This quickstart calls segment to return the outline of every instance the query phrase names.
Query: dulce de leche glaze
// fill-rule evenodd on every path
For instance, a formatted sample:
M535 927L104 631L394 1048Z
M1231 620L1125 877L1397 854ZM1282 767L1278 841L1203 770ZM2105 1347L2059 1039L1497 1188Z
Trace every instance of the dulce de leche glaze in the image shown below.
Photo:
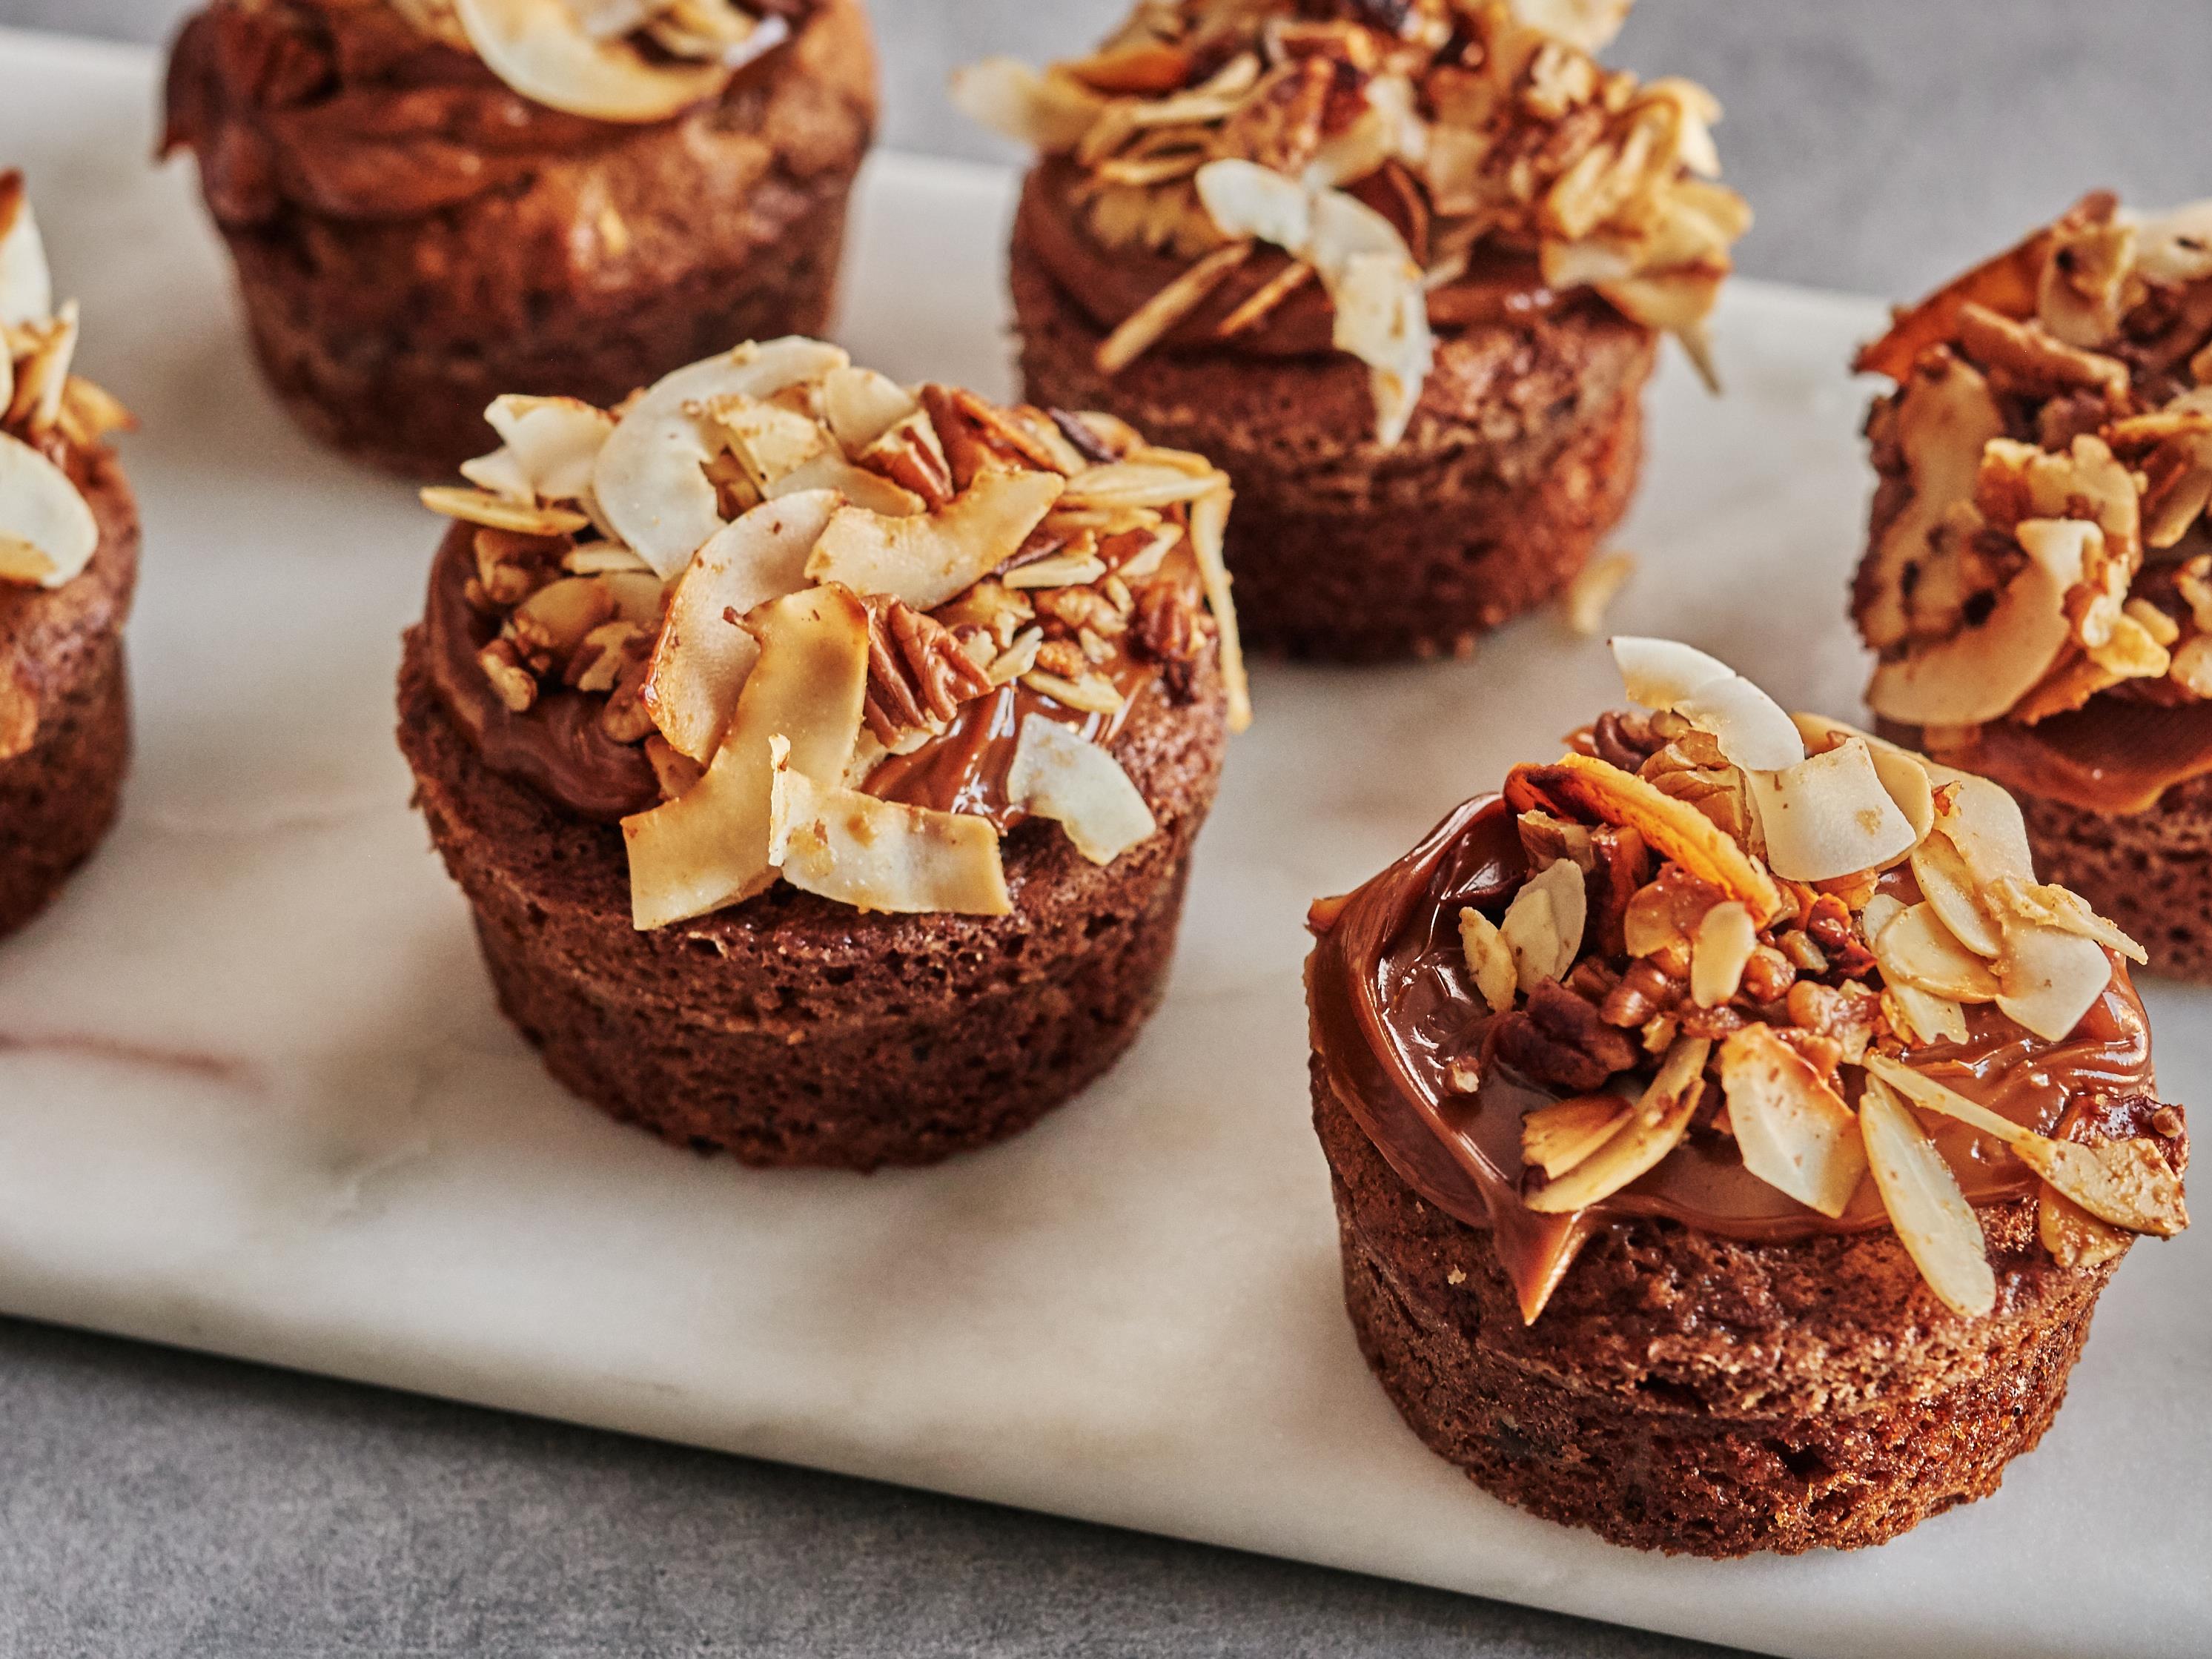
M518 714L499 698L477 659L499 631L498 621L475 610L465 595L474 568L471 532L465 524L450 530L433 564L424 624L432 678L441 703L490 769L525 784L580 817L609 823L653 808L663 799L657 778L641 746L609 738L599 722L604 698L564 689L545 688L530 708ZM902 804L986 817L1003 835L1029 816L1008 799L1006 781L1024 719L1036 714L1067 726L1087 740L1109 746L1148 701L1163 696L1159 666L1119 648L1098 670L1121 693L1121 705L1109 714L1073 708L1017 682L963 705L946 728L909 753L887 757L860 786L871 795ZM1188 550L1178 549L1163 571L1180 584L1186 604L1198 604L1199 578Z
M1589 1237L1616 1221L1656 1216L1749 1243L1778 1243L1887 1226L1887 1212L1868 1181L1841 1218L1829 1220L1748 1173L1726 1137L1693 1137L1641 1179L1596 1205L1565 1215L1538 1214L1520 1203L1520 1127L1525 1113L1559 1097L1492 1064L1472 1097L1452 1089L1451 1065L1476 1060L1491 1014L1468 978L1459 935L1459 909L1491 903L1516 889L1527 872L1515 816L1498 796L1463 803L1409 854L1348 896L1316 903L1310 923L1318 939L1306 966L1311 1041L1329 1085L1400 1176L1426 1200L1468 1225L1488 1228L1524 1308L1542 1304ZM2110 987L2066 1042L2046 1043L1984 1006L1971 1010L1969 1042L1923 1048L1905 1056L1910 1064L1990 1109L2043 1133L2058 1130L2154 1088L2144 1012L2119 963ZM1947 1120L1929 1128L1970 1202L1987 1205L2033 1194L2037 1178L2003 1146Z
M1905 740L1944 763L1981 775L2012 790L2101 814L2124 815L2149 811L2167 789L2212 772L2212 703L2199 701L2174 704L2102 695L2082 707L2028 726L2008 720L1993 721L1931 745L1922 732L1901 728Z

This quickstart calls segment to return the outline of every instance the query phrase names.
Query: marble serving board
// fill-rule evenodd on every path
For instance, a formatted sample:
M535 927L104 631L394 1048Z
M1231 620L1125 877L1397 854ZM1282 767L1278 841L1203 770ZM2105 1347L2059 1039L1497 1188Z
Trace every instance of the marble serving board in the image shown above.
M1540 614L1458 663L1360 672L1266 668L1200 851L1171 996L1116 1073L1017 1142L919 1174L761 1174L672 1150L599 1117L553 1085L494 1011L462 902L430 853L390 736L392 674L439 528L402 486L349 469L295 435L255 380L189 172L150 166L156 64L143 53L0 33L0 161L27 168L63 289L84 301L84 366L143 416L125 452L146 512L146 571L131 636L140 726L137 769L114 839L47 917L0 949L0 1310L1420 1582L1792 1656L2202 1656L2212 1642L2212 1254L2198 1238L2139 1249L2108 1295L2067 1409L1998 1494L1875 1553L1713 1565L1625 1552L1496 1504L1419 1448L1366 1374L1341 1310L1328 1177L1308 1127L1299 968L1307 901L1355 884L1443 814L1617 694L1605 652ZM1873 303L1741 283L1719 318L1725 398L1709 399L1671 349L1657 386L1646 483L1620 543L1642 562L1611 621L1722 652L1793 705L1850 713L1863 667L1841 611L1868 484L1855 430L1865 392L1841 367L1881 314ZM1011 198L1005 175L884 155L864 182L842 339L888 372L1011 390L999 256ZM2212 1044L2203 994L2151 988L2168 1095L2205 1101Z

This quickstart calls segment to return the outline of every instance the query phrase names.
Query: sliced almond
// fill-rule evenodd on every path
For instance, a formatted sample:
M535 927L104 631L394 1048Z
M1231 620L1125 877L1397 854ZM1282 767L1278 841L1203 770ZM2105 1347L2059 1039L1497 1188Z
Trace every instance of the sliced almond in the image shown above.
M665 739L678 752L702 764L714 757L734 712L741 688L760 653L760 644L741 623L756 607L804 587L806 561L839 504L835 492L823 490L790 495L755 507L724 528L699 550L672 586L641 691L646 708Z
M1654 1168L1680 1144L1695 1111L1700 1092L1698 1085L1711 1043L1706 1039L1685 1037L1675 1040L1653 1079L1633 1108L1628 1123L1559 1179L1549 1182L1522 1199L1526 1207L1539 1213L1565 1213L1585 1207L1618 1192ZM1534 1311L1524 1310L1524 1317L1533 1322Z
M1757 930L1747 908L1739 901L1728 900L1711 906L1701 919L1692 941L1690 981L1692 1000L1702 1008L1722 1006L1733 999L1741 985L1742 975L1758 945Z
M2102 995L2112 980L2112 963L2100 944L2074 932L2038 926L2008 915L2000 919L2004 947L1994 963L2001 991L1995 1000L2000 1011L2019 1025L2051 1042L2067 1038Z
M1996 1000L2002 991L1997 976L1982 958L1966 948L1946 926L1932 905L1925 902L1905 907L1877 932L1869 927L1869 939L1886 981L1964 1003L1983 1003Z
M2033 882L2033 854L2021 810L2014 797L1999 785L1970 774L1948 775L1937 804L1936 830L1954 845L1973 882L1984 888L2005 877Z
M1581 945L1587 919L1587 901L1583 874L1571 860L1561 859L1525 881L1509 905L1498 928L1513 956L1519 989L1525 994L1544 981L1559 979L1571 968Z
M1122 853L1150 838L1158 828L1149 804L1120 763L1105 750L1061 723L1032 713L1022 723L1005 784L1009 801L1035 816L1059 822L1080 854L1095 865L1109 865Z
M1765 1182L1832 1218L1844 1213L1866 1171L1867 1158L1856 1118L1846 1103L1802 1055L1764 1024L1753 1024L1730 1033L1720 1048L1718 1071L1732 1129L1747 1170Z
M1133 460L1088 467L1068 482L1064 503L1067 508L1161 508L1194 501L1218 488L1222 476L1210 469L1195 472L1182 467Z
M1969 870L1962 855L1947 835L1935 834L1925 838L1913 851L1910 867L1927 903L1931 906L1957 942L1984 958L1995 958L2003 947L1996 922L1982 895L1984 888Z
M2142 965L2148 963L2148 952L2142 945L2106 919L2096 914L2081 896L2062 886L2030 884L2011 877L2001 877L1989 885L1990 898L1999 912L2029 924L2077 934Z
M1747 773L1765 840L1768 864L1778 876L1805 882L1830 880L1883 867L1907 854L1919 837L1881 780L1868 745L1848 738L1834 747L1778 771Z
M625 410L599 453L593 469L592 493L613 536L635 550L661 575L672 578L725 523L715 488L703 470L723 448L720 430L705 411L720 398L766 399L787 387L820 379L850 362L842 349L799 336L758 343L677 369L643 392Z
M773 769L770 854L787 883L868 912L1009 915L1012 907L1004 880L998 835L985 818L883 800L836 783L823 783L791 766L787 750L777 744Z
M1541 1169L1547 1178L1555 1180L1577 1166L1629 1123L1635 1103L1623 1096L1606 1093L1574 1097L1540 1108L1524 1117L1522 1125L1522 1154L1524 1164Z
M1934 994L1905 983L1890 983L1882 991L1885 1014L1893 1027L1914 1046L1966 1042L1970 1035L1963 1006L1955 1000Z
M1899 1061L1870 1052L1863 1063L1870 1074L1922 1107L1955 1119L2008 1146L2027 1165L2064 1195L2103 1220L2136 1232L2170 1237L2186 1228L2187 1216L2180 1182L2155 1141L2146 1139L2107 1141L2095 1145L2055 1139L2036 1133L1978 1104Z
M433 512L482 526L535 536L556 536L575 533L590 526L587 515L568 508L529 505L480 489L447 486L424 487L419 493L422 504Z
M1513 1006L1518 987L1518 969L1513 951L1498 927L1472 907L1462 908L1459 918L1463 956L1477 989L1494 1013L1503 1013Z
M750 619L760 641L760 655L741 690L727 733L699 784L680 797L622 822L629 860L634 925L642 932L709 913L764 890L776 878L770 852L772 821L771 737L784 740L789 765L810 776L841 780L859 737L866 680L869 634L867 613L856 599L839 587L816 587L773 601Z
M1986 1317L1995 1308L1996 1286L1980 1225L1949 1166L1902 1102L1879 1079L1869 1079L1860 1103L1859 1121L1868 1162L1898 1238L1938 1299L1962 1317Z
M9 578L56 589L82 572L97 550L100 530L90 507L67 475L42 453L9 434L0 433L0 570Z
M812 580L841 582L857 592L890 595L919 610L928 611L952 599L1012 556L1063 492L1065 482L1056 472L994 471L979 473L969 488L934 514L893 519L849 506L836 513L808 563L807 574Z
M2039 1190L2039 1237L2058 1265L2069 1267L2094 1267L2122 1254L2130 1241L2129 1232L2097 1218L2045 1182Z
M623 39L596 39L565 0L453 0L454 12L476 52L499 79L526 97L555 109L598 120L641 124L665 120L721 91L732 70L719 64L695 64L648 58Z

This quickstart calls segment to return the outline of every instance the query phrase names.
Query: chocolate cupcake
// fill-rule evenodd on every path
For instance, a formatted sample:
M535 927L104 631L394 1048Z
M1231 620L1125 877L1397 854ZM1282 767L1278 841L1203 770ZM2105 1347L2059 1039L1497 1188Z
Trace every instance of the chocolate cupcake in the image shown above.
M165 152L193 151L208 205L233 255L253 343L269 381L303 427L336 447L410 476L440 477L489 445L481 410L502 393L563 394L610 405L632 388L739 338L821 331L832 302L848 192L876 120L875 60L859 0L211 0L179 36L170 64Z
M1308 973L1315 1121L1333 1174L1347 1302L1363 1353L1423 1441L1509 1502L1626 1545L1716 1557L1875 1544L1996 1488L2010 1458L2033 1447L2057 1411L2099 1296L2136 1235L2184 1227L2185 1117L2156 1099L2146 1021L2123 960L2135 947L2068 890L2036 883L2019 811L2002 788L1827 720L1790 716L1719 662L1668 641L1614 641L1638 713L1602 717L1555 764L1515 767L1501 793L1459 806L1411 853L1350 896L1316 904Z
M2212 203L2142 222L2100 193L1899 317L1856 363L1897 383L1875 404L1866 428L1880 481L1852 602L1858 629L1881 658L1867 696L1885 730L1948 763L1986 774L2018 794L2041 866L2143 940L2155 972L2212 981L2212 540L2201 519L2212 484Z
M42 242L19 173L0 173L0 935L17 929L41 910L97 846L113 821L130 753L130 721L122 629L136 583L140 535L135 501L106 439L131 421L112 398L70 371L80 331L75 301L56 307Z
M1225 732L1243 726L1246 705L1220 548L1228 481L1200 457L1156 447L1111 417L1000 407L947 386L902 389L819 342L787 337L688 366L609 414L570 400L504 399L489 412L507 446L465 470L484 489L426 490L426 501L457 519L434 562L424 622L406 638L398 732L434 839L470 901L501 1005L562 1082L604 1109L672 1139L764 1164L923 1164L1020 1130L1109 1067L1158 1002L1172 953L1192 846L1214 794Z
M1502 0L1279 0L1240 7L1166 0L1145 5L1098 52L1036 73L1000 58L963 73L955 94L975 117L1038 149L1013 231L1011 277L1029 397L1048 405L1109 409L1161 439L1213 456L1235 479L1241 505L1229 541L1248 641L1289 654L1361 661L1465 651L1476 635L1562 589L1626 508L1641 459L1641 403L1659 329L1674 331L1705 366L1704 325L1748 215L1740 198L1716 183L1710 95L1680 80L1644 85L1591 59L1627 7L1547 8L1541 26Z

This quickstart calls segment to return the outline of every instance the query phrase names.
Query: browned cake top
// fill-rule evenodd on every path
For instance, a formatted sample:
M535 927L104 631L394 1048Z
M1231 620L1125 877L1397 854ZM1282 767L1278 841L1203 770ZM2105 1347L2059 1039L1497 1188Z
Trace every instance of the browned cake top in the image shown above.
M1921 732L1929 751L1986 771L2009 785L2101 812L2143 810L2167 787L2212 768L2212 549L2200 522L2212 478L2212 206L2201 204L2144 221L2102 192L1898 316L1856 364L1898 382L1873 408L1867 431L1881 482L1853 599L1859 629L1881 657L1868 698L1880 716Z
M424 632L441 701L488 763L583 818L623 822L637 924L655 927L738 902L779 878L868 909L1003 911L999 838L1029 817L1057 819L1084 855L1103 864L1153 833L1152 809L1110 752L1121 726L1143 702L1188 705L1201 657L1218 651L1235 727L1247 712L1219 544L1231 501L1227 478L1200 457L1153 447L1112 417L1002 407L957 387L901 387L822 343L794 337L751 346L678 370L611 412L567 399L502 398L488 413L506 447L463 469L477 488L425 490L425 502L458 520L434 564Z
M2036 1195L2045 1246L2063 1262L2103 1261L2134 1231L2170 1235L2186 1224L2177 1171L2187 1159L2183 1114L2155 1100L2148 1027L2120 958L2136 947L2065 889L2037 884L2017 808L2002 789L1825 720L1789 716L1723 665L1668 641L1617 641L1632 696L1655 713L1605 716L1557 764L1515 768L1502 795L1466 803L1413 852L1349 897L1316 904L1309 979L1315 1046L1334 1088L1402 1177L1449 1214L1489 1229L1532 1322L1584 1242L1615 1220L1655 1215L1754 1242L1893 1225L1936 1293L1960 1313L1987 1314L1996 1290L1972 1206Z
M1338 349L1373 368L1378 434L1387 445L1401 436L1430 368L1432 329L1503 319L1590 290L1644 325L1675 331L1703 361L1703 328L1748 216L1741 198L1721 185L1709 129L1719 109L1702 88L1672 79L1644 85L1592 59L1628 7L1520 0L1146 0L1102 49L1037 73L1005 58L980 64L957 79L955 94L972 115L1039 149L1052 190L1024 219L1021 232L1109 335L1099 355L1109 373L1158 344L1281 353Z
M385 219L424 215L514 182L545 155L604 143L620 129L671 119L731 92L755 65L770 61L818 8L814 0L215 0L181 32L170 61L164 149L198 151L218 216L227 222L258 222L284 198L333 216Z

